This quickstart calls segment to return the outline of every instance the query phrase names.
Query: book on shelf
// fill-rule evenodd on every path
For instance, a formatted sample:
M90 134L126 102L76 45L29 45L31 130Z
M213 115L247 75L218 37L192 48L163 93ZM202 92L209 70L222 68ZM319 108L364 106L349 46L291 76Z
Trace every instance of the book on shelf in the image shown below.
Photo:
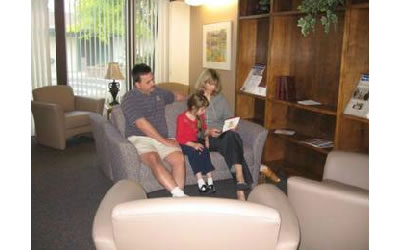
M296 93L294 77L290 76L277 76L275 82L276 82L275 91L275 96L277 99L282 100L292 101L296 100Z
M361 74L360 80L359 81L357 85L352 94L352 96L346 107L344 111L344 114L348 114L358 116L358 117L369 118L369 75L367 74Z
M295 134L296 132L294 130L286 129L276 129L275 131L274 129L274 134L286 135L291 136Z
M253 94L262 96L266 96L266 88L262 81L264 69L265 69L265 65L263 64L255 64L251 69L241 88L240 89L241 91Z
M298 104L307 105L305 106L317 105L321 105L321 103L319 102L317 102L313 100L308 99L306 100L297 101Z
M308 144L314 147L321 148L330 148L334 146L334 143L332 141L318 138L309 138L311 139L307 139L300 142L307 144Z

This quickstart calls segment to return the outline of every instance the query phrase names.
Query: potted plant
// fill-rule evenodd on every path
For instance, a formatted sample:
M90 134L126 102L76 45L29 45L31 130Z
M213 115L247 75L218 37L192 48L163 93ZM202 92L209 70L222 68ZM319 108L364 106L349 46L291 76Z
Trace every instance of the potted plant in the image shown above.
M301 4L298 7L299 10L306 13L307 15L299 19L297 25L299 27L301 27L301 31L304 36L307 36L312 30L314 33L315 29L316 19L318 14L321 14L321 18L320 20L325 32L328 33L330 29L330 25L333 24L336 26L338 22L338 18L336 14L336 10L338 6L343 6L345 0L303 0Z

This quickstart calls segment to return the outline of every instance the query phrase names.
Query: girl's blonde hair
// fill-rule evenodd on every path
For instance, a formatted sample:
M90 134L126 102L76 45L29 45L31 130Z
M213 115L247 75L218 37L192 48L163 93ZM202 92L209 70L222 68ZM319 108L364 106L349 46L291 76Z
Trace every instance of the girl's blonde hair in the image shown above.
M192 94L187 101L187 106L189 111L193 111L194 110L198 111L200 108L204 107L204 108L208 107L209 103L208 99L204 96L204 92L201 90L199 90ZM199 131L203 130L202 123L202 122L199 116L196 115L197 125L197 129L198 127Z
M220 93L222 89L219 76L217 72L213 69L207 69L203 70L196 82L195 87L195 91L202 90L204 90L204 87L206 83L213 84L215 85L215 89L213 93L213 95L216 95Z

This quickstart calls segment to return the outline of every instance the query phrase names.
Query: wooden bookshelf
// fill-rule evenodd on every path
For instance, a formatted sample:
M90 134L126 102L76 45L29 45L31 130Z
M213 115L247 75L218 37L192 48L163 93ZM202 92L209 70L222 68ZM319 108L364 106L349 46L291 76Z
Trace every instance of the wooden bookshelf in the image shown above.
M316 25L316 32L304 37L296 23L302 14L297 8L302 0L272 0L268 13L257 13L257 0L239 0L237 65L236 70L236 104L235 109L236 115L263 125L270 130L264 149L262 162L274 165L274 170L284 169L290 175L299 175L321 180L326 157L332 149L320 149L300 142L307 138L320 138L334 141L334 149L361 152L369 152L369 119L343 114L344 109L361 74L369 72L369 0L347 0L345 5L337 11L338 21L336 29L332 27L328 35L324 32L320 24ZM323 104L321 105L306 106L293 101L278 100L275 96L275 84L277 76L294 76L296 88L296 100L312 99ZM267 87L267 97L246 93L240 90L250 70L257 63L265 64L262 83ZM272 130L286 128L297 131L295 136L274 135Z
M283 160L277 160L273 161L269 161L265 162L265 165L269 167L276 172L282 175L281 171L283 171L283 174L287 176L301 176L309 178L315 180L319 181L321 180L320 176L304 171L302 167L301 166L297 166L291 163L286 162Z

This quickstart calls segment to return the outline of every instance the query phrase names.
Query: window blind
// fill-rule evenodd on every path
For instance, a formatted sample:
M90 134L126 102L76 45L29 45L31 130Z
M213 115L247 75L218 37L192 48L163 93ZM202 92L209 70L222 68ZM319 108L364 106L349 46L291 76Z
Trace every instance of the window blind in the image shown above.
M124 75L126 71L125 18L125 0L64 0L66 37L68 84L74 89L75 94L85 96L110 98L108 91L108 85L111 80L104 78L107 68L109 62L118 62ZM124 80L118 80L120 83L121 90L118 96L121 97L125 91L125 87Z

